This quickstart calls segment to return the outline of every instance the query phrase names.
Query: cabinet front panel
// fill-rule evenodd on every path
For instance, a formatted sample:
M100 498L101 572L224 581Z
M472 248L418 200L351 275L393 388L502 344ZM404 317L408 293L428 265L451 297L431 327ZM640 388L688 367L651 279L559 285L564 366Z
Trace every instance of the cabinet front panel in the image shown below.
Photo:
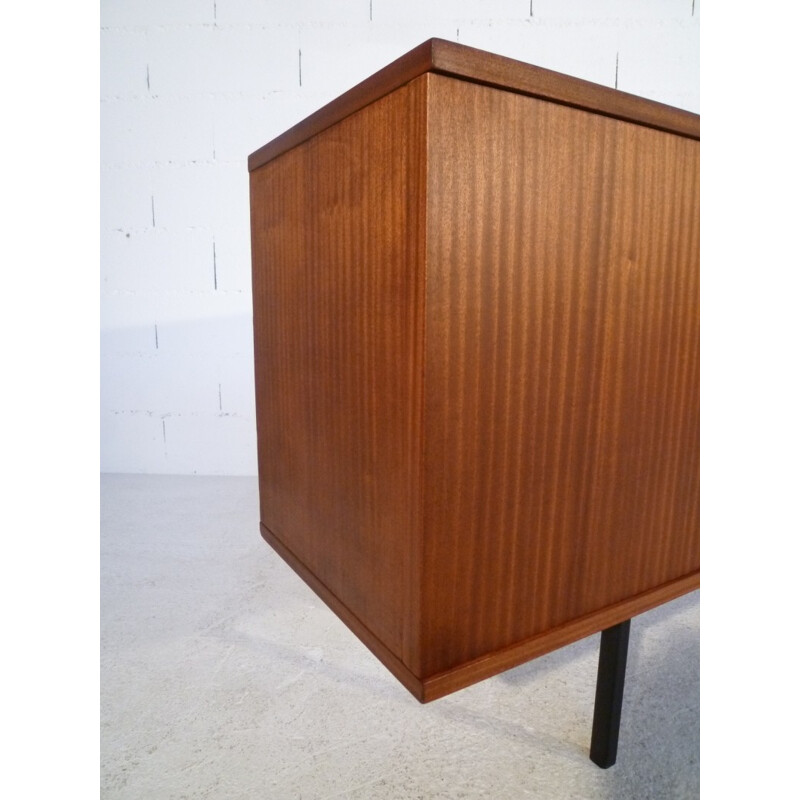
M535 636L699 570L699 141L569 107L433 74L430 99L425 378L423 676L432 675Z

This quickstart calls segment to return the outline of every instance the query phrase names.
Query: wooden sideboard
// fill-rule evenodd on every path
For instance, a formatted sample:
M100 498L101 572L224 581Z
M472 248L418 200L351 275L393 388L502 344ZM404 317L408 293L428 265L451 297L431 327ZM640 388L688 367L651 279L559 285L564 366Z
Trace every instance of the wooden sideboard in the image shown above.
M401 682L424 703L617 623L699 587L699 116L454 43L431 39L249 156L250 171L258 460L262 535Z

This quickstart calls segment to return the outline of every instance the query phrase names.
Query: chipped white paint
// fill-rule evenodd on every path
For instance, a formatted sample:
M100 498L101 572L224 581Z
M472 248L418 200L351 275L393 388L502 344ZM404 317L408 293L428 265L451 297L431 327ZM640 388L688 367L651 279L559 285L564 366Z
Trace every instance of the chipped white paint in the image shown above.
M255 0L105 0L101 5L101 94L102 470L126 472L253 474L256 469L253 401L248 191L246 155L393 59L432 36L451 39L692 110L698 111L699 2L688 0L442 0L296 0L290 3ZM224 413L217 402L220 391L226 400Z

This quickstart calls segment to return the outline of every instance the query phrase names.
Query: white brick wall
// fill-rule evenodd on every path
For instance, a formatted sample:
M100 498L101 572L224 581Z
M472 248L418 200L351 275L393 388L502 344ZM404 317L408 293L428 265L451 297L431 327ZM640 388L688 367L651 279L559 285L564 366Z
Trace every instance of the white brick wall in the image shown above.
M424 40L438 35L693 110L699 111L699 0L369 0L102 0L101 5L101 367L102 468L107 471L248 474L256 472L252 353L247 155L323 104Z

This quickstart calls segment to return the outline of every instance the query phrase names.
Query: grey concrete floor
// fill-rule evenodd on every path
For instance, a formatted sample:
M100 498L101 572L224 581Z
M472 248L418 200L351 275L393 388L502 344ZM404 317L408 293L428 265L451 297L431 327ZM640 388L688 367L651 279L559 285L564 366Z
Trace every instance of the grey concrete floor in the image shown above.
M255 478L106 475L102 479L101 797L122 800L273 798L277 800L460 798L632 799L699 798L699 596L697 592L633 619L618 764L603 772L588 760L599 634L430 704L420 705L259 537Z

